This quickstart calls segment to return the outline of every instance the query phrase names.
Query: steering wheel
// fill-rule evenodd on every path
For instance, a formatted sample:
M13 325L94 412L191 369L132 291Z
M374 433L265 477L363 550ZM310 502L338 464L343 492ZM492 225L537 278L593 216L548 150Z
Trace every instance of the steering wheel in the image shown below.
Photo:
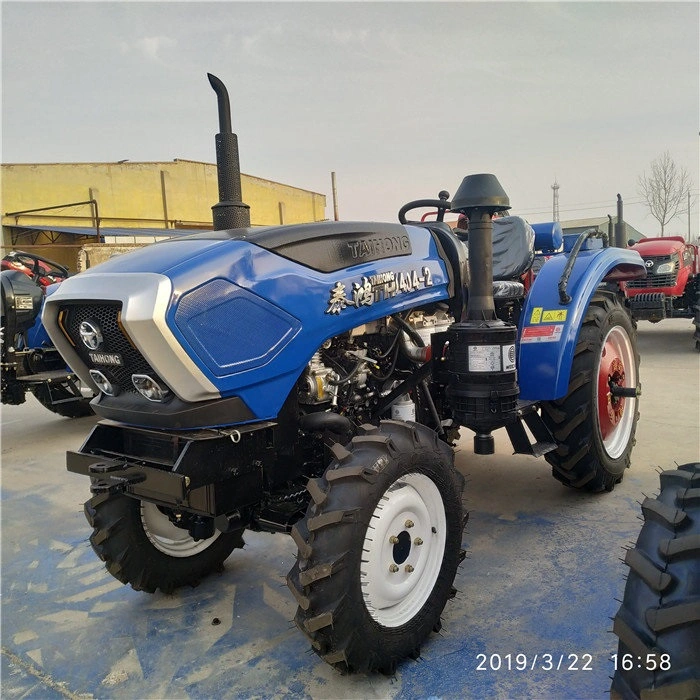
M398 215L399 222L403 224L422 223L406 219L406 214L413 209L427 207L436 207L438 210L437 217L437 221L444 222L444 216L446 212L450 211L451 205L448 192L443 190L439 194L439 199L424 199L411 201L406 204L399 210Z

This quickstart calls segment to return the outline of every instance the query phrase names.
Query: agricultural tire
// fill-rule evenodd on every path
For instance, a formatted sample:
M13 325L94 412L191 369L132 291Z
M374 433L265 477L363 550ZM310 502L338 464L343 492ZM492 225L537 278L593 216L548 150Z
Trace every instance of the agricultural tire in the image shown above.
M79 383L69 381L61 384L40 384L32 387L31 391L39 402L47 409L61 416L69 418L78 418L93 415L90 403L93 397L85 397L81 392ZM56 403L63 401L65 403Z
M700 541L700 463L684 465L660 475L661 491L657 498L646 498L642 504L644 523L635 546L627 551L625 561L630 569L621 606L614 619L613 631L619 638L617 665L611 688L611 698L634 699L638 698L683 700L700 697Z
M574 353L567 395L560 399L542 403L542 417L558 444L557 449L546 454L555 478L570 487L591 492L611 491L622 480L625 470L630 464L630 455L635 442L635 434L639 415L637 398L621 398L612 396L610 390L614 383L629 388L637 388L639 384L639 356L636 346L636 327L616 294L600 291L591 300L580 331Z
M311 641L314 652L342 673L371 672L394 673L397 663L408 656L418 658L421 644L430 632L441 629L441 615L447 600L454 596L453 580L464 553L460 546L464 524L462 505L463 477L453 468L454 451L423 425L386 420L377 427L366 424L348 445L334 444L334 458L323 477L310 479L307 488L312 499L305 517L295 525L291 533L298 547L298 560L287 576L287 582L299 605L294 621Z
M214 536L205 540L194 540L187 531L173 525L167 515L156 505L119 494L98 494L85 503L84 512L89 523L94 529L90 542L95 552L105 563L106 569L122 583L131 585L133 589L153 593L158 589L167 594L182 586L196 586L207 574L223 570L223 563L235 548L243 547L242 530L226 534L215 531Z

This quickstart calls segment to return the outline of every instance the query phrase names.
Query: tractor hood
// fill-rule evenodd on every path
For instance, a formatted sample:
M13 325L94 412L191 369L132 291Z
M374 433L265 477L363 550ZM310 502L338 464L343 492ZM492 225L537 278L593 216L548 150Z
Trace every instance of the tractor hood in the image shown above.
M274 418L298 377L323 342L367 322L418 306L450 298L450 273L437 241L426 228L378 223L324 222L315 224L205 232L169 239L112 259L65 281L45 305L43 320L53 342L76 373L90 387L104 376L118 388L114 396L103 395L94 407L99 416L119 418L104 407L129 403L128 410L133 414L141 397L134 393L134 377L146 376L167 390L170 403L210 402L222 398L241 399L247 410L236 411L236 421ZM155 405L160 415L166 415L167 402ZM153 415L143 422L154 425Z
M681 251L685 246L685 240L681 237L676 236L672 237L646 238L639 241L631 248L637 251L643 256L654 256L669 255L675 252Z
M412 248L410 238L405 227L399 224L367 222L320 222L308 224L210 231L172 238L115 258L88 270L83 274L111 272L154 272L171 275L183 264L192 266L199 255L205 255L218 246L223 254L232 247L224 245L236 241L244 241L320 272L331 272L364 262L411 254Z

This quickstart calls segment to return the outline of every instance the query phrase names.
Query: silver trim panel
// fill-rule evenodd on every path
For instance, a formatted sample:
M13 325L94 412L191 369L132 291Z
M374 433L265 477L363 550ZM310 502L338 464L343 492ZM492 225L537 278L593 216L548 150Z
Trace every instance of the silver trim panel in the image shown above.
M51 339L61 354L79 378L94 390L98 391L85 366L58 326L58 309L62 302L86 300L95 301L114 301L122 303L121 321L130 338L151 366L181 400L191 402L220 398L220 394L215 385L206 377L180 345L166 323L166 315L172 295L172 282L168 277L155 273L95 273L70 278L61 283L57 291L47 298L44 308L42 320Z

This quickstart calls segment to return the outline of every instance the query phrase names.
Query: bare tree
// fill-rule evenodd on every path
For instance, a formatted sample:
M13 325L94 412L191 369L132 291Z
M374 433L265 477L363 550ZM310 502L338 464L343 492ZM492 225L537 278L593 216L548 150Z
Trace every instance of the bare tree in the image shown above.
M678 167L668 151L651 162L649 176L646 172L638 179L638 191L653 217L659 222L661 229L661 236L663 236L665 227L671 220L687 211L687 198L692 182L690 177L685 169Z

